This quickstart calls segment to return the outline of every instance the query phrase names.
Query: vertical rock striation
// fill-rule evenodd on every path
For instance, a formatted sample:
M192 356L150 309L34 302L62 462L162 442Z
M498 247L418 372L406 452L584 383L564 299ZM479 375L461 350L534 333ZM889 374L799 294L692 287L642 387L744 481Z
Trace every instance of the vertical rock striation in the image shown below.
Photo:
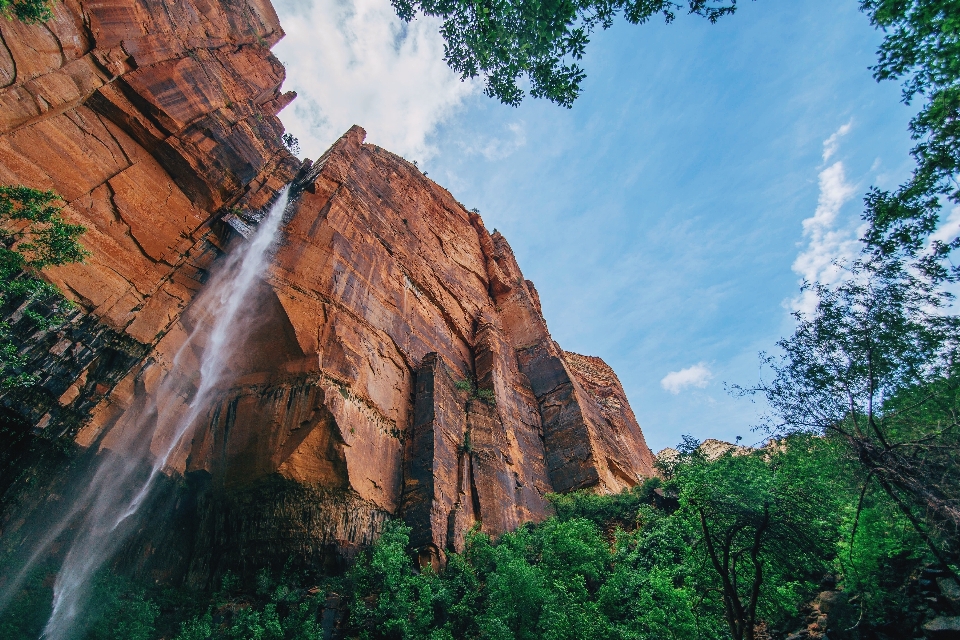
M212 422L195 438L187 465L188 472L205 471L228 487L241 484L252 488L277 476L303 484L347 491L357 499L351 511L362 519L375 512L401 514L413 528L412 538L423 562L442 563L446 551L462 549L465 533L475 524L494 536L550 514L546 493L586 488L615 492L653 475L653 459L616 376L602 360L565 352L550 338L533 284L524 279L504 237L486 232L481 220L404 159L363 141L364 131L355 126L297 181L301 194L290 214L283 242L269 276L270 304L263 304L264 350L272 360L270 366L252 366L225 397Z
M256 327L231 364L233 379L178 453L169 472L186 476L193 489L187 539L176 542L178 570L188 581L202 586L220 571L288 560L333 567L374 538L386 516L400 515L413 527L412 540L424 563L441 564L447 551L463 549L465 533L476 524L493 536L550 514L546 493L579 489L615 492L653 475L653 459L615 373L600 360L563 351L549 335L534 285L524 278L507 241L406 160L364 141L364 130L354 126L316 163L301 163L283 148L278 113L294 96L280 91L285 71L268 50L283 34L268 0L68 0L55 4L52 22L35 26L0 20L0 181L56 190L67 200L66 217L87 227L88 263L51 269L48 276L80 304L70 323L56 330L37 332L16 308L3 310L42 380L31 390L0 394L11 423L31 425L31 437L107 450L120 417L144 406L195 322L190 303L214 262L251 220L242 211L263 207L286 182L294 181L295 197L274 263L259 289ZM14 478L25 462L5 453L0 458ZM156 567L164 563L163 545L149 545Z

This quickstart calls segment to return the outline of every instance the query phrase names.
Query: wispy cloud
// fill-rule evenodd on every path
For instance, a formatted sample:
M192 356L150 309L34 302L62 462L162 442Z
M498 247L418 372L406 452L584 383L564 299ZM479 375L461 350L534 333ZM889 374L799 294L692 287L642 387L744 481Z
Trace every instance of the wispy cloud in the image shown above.
M437 20L420 17L407 25L398 19L389 3L383 0L278 0L275 5L287 36L273 50L285 64L288 73L284 88L298 91L298 99L280 115L289 131L299 138L302 153L314 159L354 123L367 129L369 140L411 159L425 160L435 152L427 141L437 126L456 111L466 97L478 90L478 83L462 83L443 61L443 44Z
M860 250L859 238L863 231L856 222L838 220L841 210L857 193L856 185L848 181L843 162L837 161L822 169L819 175L819 195L817 208L813 216L802 221L803 233L806 245L792 265L792 269L806 281L828 284L837 282L843 274L842 263L853 258ZM851 123L847 122L823 142L823 159L826 164L839 150L840 139L850 131ZM817 305L816 294L808 290L790 301L791 308L805 313L811 313Z
M503 159L525 146L527 141L526 132L526 123L522 120L507 124L505 135L481 138L474 142L461 141L460 146L464 153L468 155L480 155L491 161Z
M675 395L679 394L683 390L689 387L704 388L714 376L705 363L702 362L695 365L673 372L669 372L660 382L662 388Z
M828 162L830 158L834 155L839 148L839 140L851 130L852 124L852 119L842 126L828 138L823 142L823 153L822 157L824 163Z
M944 243L949 243L960 234L960 207L954 207L951 211L946 220L942 222L940 226L930 237L930 242L938 241Z

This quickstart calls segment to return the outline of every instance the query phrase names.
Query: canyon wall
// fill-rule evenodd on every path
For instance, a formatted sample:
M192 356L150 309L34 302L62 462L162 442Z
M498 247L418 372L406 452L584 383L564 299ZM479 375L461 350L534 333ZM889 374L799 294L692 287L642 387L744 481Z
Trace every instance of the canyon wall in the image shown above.
M48 276L79 304L67 325L40 331L14 307L4 312L41 379L33 389L3 393L4 420L20 429L20 437L75 444L91 451L110 449L112 431L128 426L172 364L172 357L200 317L189 306L219 256L242 240L260 209L288 182L294 187L280 246L257 296L255 327L231 364L232 380L180 448L168 471L193 487L188 530L176 556L188 581L201 586L221 570L290 560L327 567L373 539L385 518L396 514L408 521L421 562L439 565L474 524L495 535L550 514L546 493L584 489L619 491L653 474L653 459L616 375L601 359L565 352L550 337L533 283L524 279L508 242L409 162L364 140L364 130L354 126L317 162L299 162L282 146L278 112L295 96L280 91L284 69L268 50L283 34L268 0L162 2L151 0L66 0L46 26L0 21L0 182L55 190L67 200L66 217L86 226L87 263L51 269ZM7 478L21 478L28 462L7 450L1 457Z

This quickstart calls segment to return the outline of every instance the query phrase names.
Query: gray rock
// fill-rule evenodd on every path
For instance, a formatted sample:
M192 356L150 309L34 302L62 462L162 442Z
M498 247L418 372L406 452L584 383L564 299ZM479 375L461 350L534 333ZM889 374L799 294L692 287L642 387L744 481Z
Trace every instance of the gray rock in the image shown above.
M936 579L937 583L942 594L949 600L956 602L960 601L960 587L953 578L943 577Z
M926 637L935 640L951 640L956 639L960 640L960 616L955 617L941 616L934 619L928 622L923 626L923 630Z
M822 613L829 614L832 610L843 607L847 602L848 597L846 593L839 591L824 591L819 594L818 598L819 608Z

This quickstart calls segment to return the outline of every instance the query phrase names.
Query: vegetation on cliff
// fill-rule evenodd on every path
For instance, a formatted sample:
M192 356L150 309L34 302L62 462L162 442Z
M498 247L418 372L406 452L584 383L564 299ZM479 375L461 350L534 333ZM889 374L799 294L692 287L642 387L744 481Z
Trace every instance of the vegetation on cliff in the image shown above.
M14 302L20 305L19 315L29 318L39 328L46 328L57 319L56 309L68 305L57 287L40 278L42 268L82 261L87 254L77 240L85 230L83 226L66 223L62 215L59 195L49 191L42 191L22 186L0 186L0 306ZM10 338L10 326L0 321L0 388L27 386L35 381L37 373L24 370L25 360L17 346ZM54 309L53 317L39 313L31 305L44 302Z
M29 24L43 22L52 18L52 11L49 4L44 0L0 0L0 15L8 19L15 18Z
M867 250L839 286L810 285L820 303L811 315L797 314L797 329L766 362L774 377L747 390L764 395L773 410L767 427L777 440L756 452L733 451L709 460L692 440L684 443L677 458L663 462L663 476L616 497L580 493L552 496L557 516L494 539L474 530L463 553L450 555L443 570L420 569L412 560L407 527L395 521L347 574L322 583L286 572L274 578L266 568L252 585L239 584L230 574L210 600L190 603L189 593L135 585L104 575L86 633L88 638L319 638L336 627L349 638L753 638L769 634L782 636L806 624L809 614L831 638L916 634L923 621L954 606L941 597L927 610L920 575L956 576L960 555L960 478L958 474L958 321L944 286L960 279L960 270L948 261L960 239L939 234L942 206L960 201L955 179L960 166L957 2L941 0L865 1L860 4L877 26L888 30L875 71L878 78L905 78L905 101L920 95L928 101L911 124L917 168L909 181L893 192L873 191L866 197ZM637 24L659 14L671 21L677 5L669 1L546 6L519 4L462 7L396 0L399 15L410 20L417 11L444 18L448 62L465 77L485 76L488 94L514 105L523 98L517 83L529 78L532 94L569 106L578 94L584 71L577 67L592 28L607 27L618 13ZM37 275L43 267L82 260L81 227L64 222L54 194L20 187L0 187L0 302L19 302L22 314L41 326L51 321L30 305L60 294ZM45 569L37 573L0 622L4 637L35 637L50 609ZM0 384L7 387L32 383L19 352L0 324ZM27 20L43 20L44 4L0 0L0 11ZM821 620L809 605L819 592L842 594L844 605ZM734 5L690 0L688 10L712 20L733 11ZM455 387L490 404L493 396L466 379Z

